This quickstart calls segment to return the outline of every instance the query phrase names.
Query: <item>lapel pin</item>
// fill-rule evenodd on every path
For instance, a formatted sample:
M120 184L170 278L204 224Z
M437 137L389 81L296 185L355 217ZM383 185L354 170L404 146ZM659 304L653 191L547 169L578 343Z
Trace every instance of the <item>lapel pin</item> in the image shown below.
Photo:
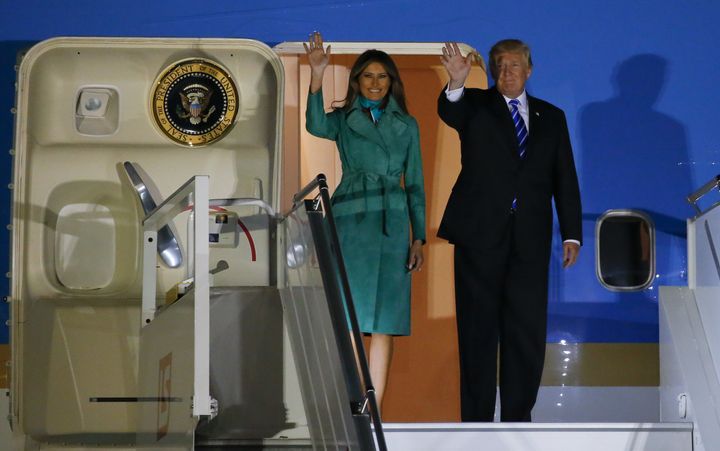
M535 112L535 115L539 117L540 116L539 112Z

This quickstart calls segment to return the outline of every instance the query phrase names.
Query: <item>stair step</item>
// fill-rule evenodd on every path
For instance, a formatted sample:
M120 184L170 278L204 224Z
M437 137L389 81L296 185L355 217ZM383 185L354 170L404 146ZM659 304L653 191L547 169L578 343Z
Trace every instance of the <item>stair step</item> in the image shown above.
M692 433L693 429L692 423L476 423L384 423L383 428L387 445L389 451L465 451L475 449L486 451L684 451L693 451Z

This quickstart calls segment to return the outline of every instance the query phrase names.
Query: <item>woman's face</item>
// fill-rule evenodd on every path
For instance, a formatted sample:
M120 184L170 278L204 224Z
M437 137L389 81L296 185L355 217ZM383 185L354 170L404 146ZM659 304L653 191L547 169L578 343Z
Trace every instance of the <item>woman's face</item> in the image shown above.
M384 66L377 62L371 62L359 76L358 81L361 95L370 100L382 100L386 95L391 85L391 79Z

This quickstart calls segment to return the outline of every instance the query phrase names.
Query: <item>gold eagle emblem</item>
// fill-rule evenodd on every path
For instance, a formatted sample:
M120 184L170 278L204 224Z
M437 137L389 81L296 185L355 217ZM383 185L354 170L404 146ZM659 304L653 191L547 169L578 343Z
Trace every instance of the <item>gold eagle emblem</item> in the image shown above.
M213 92L214 91L200 84L192 84L185 87L179 94L181 99L182 111L178 105L177 116L183 119L189 118L191 124L196 125L202 122L207 122L208 118L215 110L215 106L212 106L208 109Z

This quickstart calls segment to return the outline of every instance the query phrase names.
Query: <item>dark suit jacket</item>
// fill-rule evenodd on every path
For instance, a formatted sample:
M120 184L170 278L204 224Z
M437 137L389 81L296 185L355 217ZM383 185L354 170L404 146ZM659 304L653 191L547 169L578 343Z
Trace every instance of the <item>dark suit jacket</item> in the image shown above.
M577 178L566 120L563 111L551 104L528 95L530 124L526 157L521 161L511 115L503 97L495 87L486 90L465 88L463 97L457 102L448 102L444 89L438 100L438 112L443 121L458 131L461 141L461 170L450 197L437 235L455 244L481 249L490 249L498 245L506 234L511 222L511 207L513 199L517 195L518 205L513 224L516 250L545 258L549 256L552 233L552 199L554 198L563 240L570 239L582 240L581 204Z

